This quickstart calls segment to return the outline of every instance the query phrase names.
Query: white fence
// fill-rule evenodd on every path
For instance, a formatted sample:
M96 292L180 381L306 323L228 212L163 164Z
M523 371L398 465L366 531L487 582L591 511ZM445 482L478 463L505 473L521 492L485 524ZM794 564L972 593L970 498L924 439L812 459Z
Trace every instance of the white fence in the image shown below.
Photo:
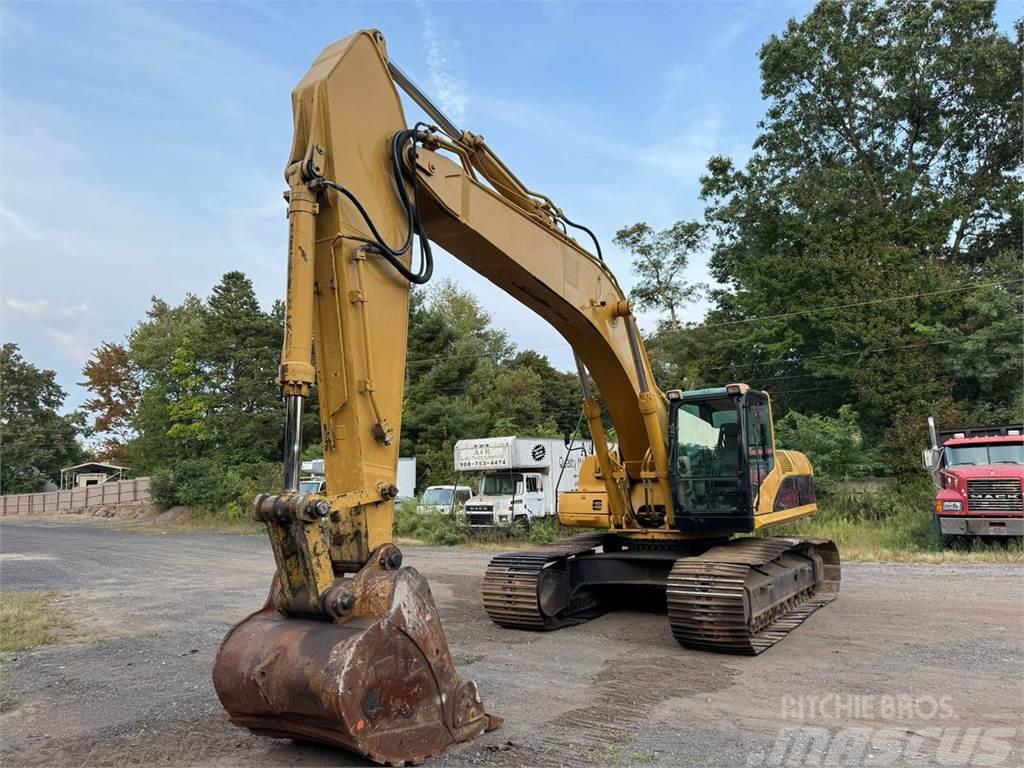
M0 516L53 514L75 511L97 506L108 506L131 502L143 502L151 500L150 477L142 477L134 479L115 481L73 489L27 494L0 495Z

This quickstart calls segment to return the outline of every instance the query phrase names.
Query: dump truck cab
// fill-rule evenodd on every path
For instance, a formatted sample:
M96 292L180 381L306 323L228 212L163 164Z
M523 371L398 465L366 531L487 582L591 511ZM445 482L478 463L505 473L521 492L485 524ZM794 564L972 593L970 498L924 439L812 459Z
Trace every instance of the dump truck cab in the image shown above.
M1024 429L1017 426L941 430L935 433L934 447L924 453L925 467L931 472L936 491L934 502L934 515L936 530L946 543L959 536L1024 537Z

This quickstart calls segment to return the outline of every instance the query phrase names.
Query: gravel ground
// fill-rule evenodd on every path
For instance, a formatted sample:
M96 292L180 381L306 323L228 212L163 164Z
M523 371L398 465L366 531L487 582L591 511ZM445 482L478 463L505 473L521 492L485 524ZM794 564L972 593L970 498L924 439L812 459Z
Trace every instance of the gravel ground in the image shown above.
M915 566L856 564L844 567L842 595L777 646L757 658L727 657L682 649L672 640L664 614L621 611L560 632L540 634L498 629L488 621L478 600L481 576L492 551L408 546L405 561L428 576L458 669L477 681L489 710L506 718L506 726L432 760L431 765L551 766L588 764L601 766L1024 765L1024 567L1016 565ZM4 590L56 590L60 606L75 617L76 627L59 645L1 656L10 710L0 716L0 760L7 766L149 765L278 766L367 765L347 752L257 737L230 725L213 692L209 673L218 644L232 624L262 604L274 564L265 537L205 533L157 534L125 531L97 521L21 519L0 523L0 576Z

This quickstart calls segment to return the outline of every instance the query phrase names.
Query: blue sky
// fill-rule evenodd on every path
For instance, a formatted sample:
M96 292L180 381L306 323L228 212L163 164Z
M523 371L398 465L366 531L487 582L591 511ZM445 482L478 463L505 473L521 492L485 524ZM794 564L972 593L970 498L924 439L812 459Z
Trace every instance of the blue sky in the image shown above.
M143 315L153 294L175 303L188 292L205 295L225 271L239 268L251 277L264 307L283 294L287 228L281 171L291 144L290 92L323 46L361 27L378 27L387 36L390 56L463 127L483 135L527 184L555 199L570 217L595 229L623 286L631 285L627 258L609 244L616 228L642 220L658 228L702 213L697 180L709 155L721 153L745 160L765 106L760 98L757 51L767 37L810 9L810 2L685 2L657 4L489 3L141 3L0 3L0 328L4 341L18 341L27 360L56 370L73 406L84 400L80 370L91 349L104 340L120 340ZM476 294L518 345L542 350L559 368L572 369L571 351L552 328L446 254L440 254L436 274L453 277ZM691 280L707 279L702 257L691 266ZM1013 23L1005 1L998 12L1004 30ZM697 320L704 311L698 303L686 315Z

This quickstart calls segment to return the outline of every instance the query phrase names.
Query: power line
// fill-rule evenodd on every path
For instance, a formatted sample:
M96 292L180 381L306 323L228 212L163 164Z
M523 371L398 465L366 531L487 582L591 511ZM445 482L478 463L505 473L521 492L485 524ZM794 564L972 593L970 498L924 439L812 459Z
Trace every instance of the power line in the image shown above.
M796 311L727 321L711 324L703 324L689 328L678 328L673 330L678 332L726 326L764 320L778 319L786 317L836 311L851 308L926 297L960 292L988 287L1024 282L1024 278L976 284L954 288L916 294L908 294L841 305Z
M932 296L1024 282L1024 278L975 284L952 289L914 294L908 294L847 304L741 319L710 324L703 324L688 328L679 328L673 330L678 333L735 325L744 323L817 313L898 301L915 299ZM453 354L442 354L407 360L407 365L423 363L439 360L447 360L477 358L489 358L497 360L499 355L487 352ZM526 348L519 351L534 351L558 349L572 349L570 344L562 343ZM748 364L743 367L789 361L785 360L776 360ZM725 367L707 370L725 370ZM856 352L842 354L858 354ZM813 356L805 359L815 359Z
M863 354L865 355L885 351L916 348L930 346L941 346L960 343L983 333L985 329L981 329L960 340L930 341L925 341L902 345L896 345L871 349L864 349L809 356L798 358L781 358L773 360L761 361L743 364L731 364L714 368L704 369L708 371L722 371L726 370L780 364L789 364L798 365L810 360L829 359ZM1004 336L998 336L995 338L1007 338L1018 334L1008 334Z
M794 364L800 364L807 360L822 359L835 359L839 357L853 355L871 355L887 351L919 347L940 346L963 343L976 336L980 335L985 331L979 330L963 339L955 339L932 342L927 341L908 345L897 345L867 350L839 353L835 355L824 355L810 356L798 359L788 359L774 362L786 362ZM748 381L763 382L817 377L815 373L805 373L774 377L761 377L754 375L746 377ZM791 390L769 391L773 396L831 389L831 385L819 388ZM432 392L444 394L466 394L466 388L431 389ZM707 382L700 386L708 387L719 385L723 386L735 380L731 379L729 381L713 382ZM996 335L994 339L1005 339L1017 337L1015 333ZM722 368L707 370L725 370ZM1024 348L1020 353L1024 356Z

